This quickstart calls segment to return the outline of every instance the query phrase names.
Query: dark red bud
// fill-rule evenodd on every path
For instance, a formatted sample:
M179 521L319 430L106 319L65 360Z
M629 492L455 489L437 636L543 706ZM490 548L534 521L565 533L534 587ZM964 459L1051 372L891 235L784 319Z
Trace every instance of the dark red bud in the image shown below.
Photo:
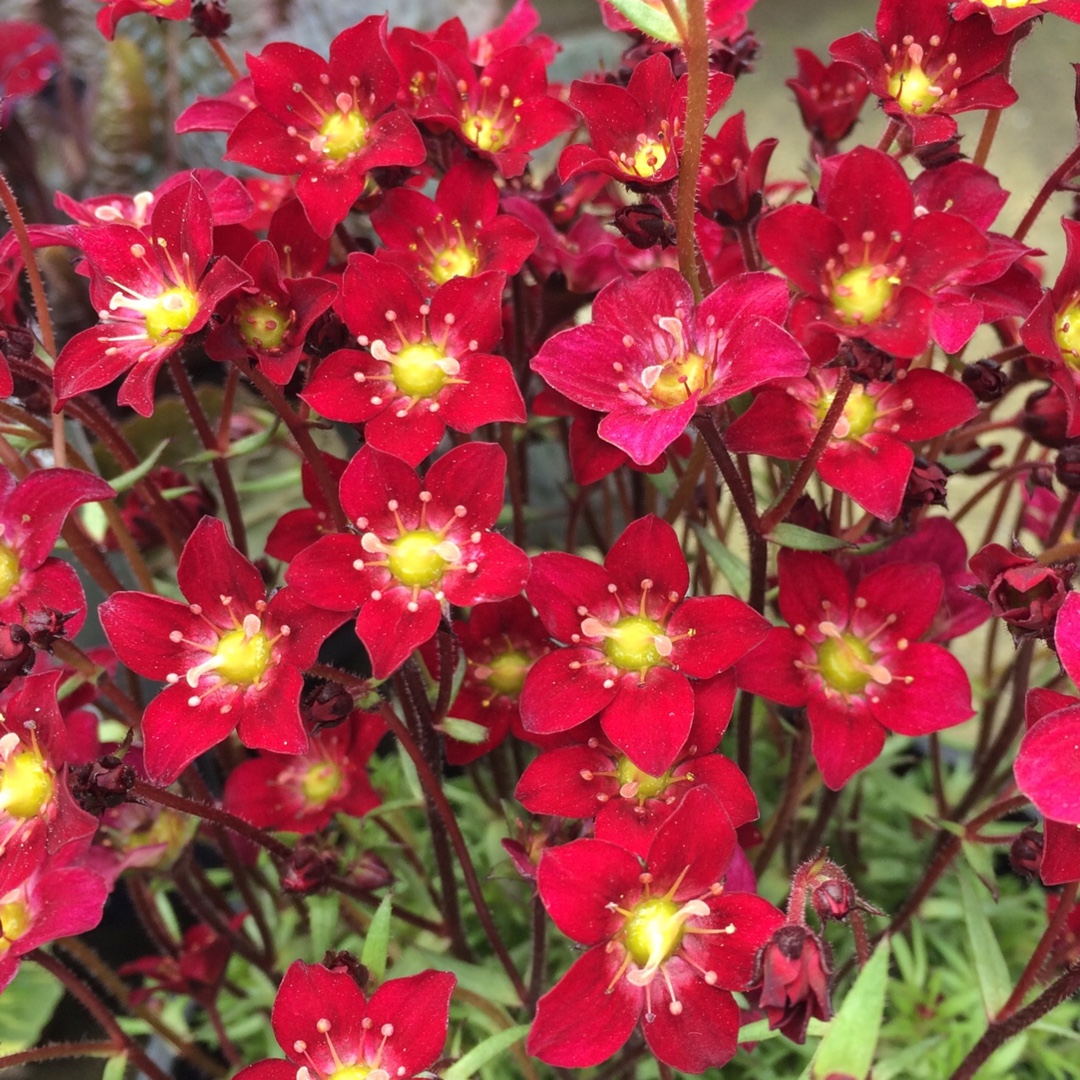
M0 624L0 689L6 688L16 678L29 673L34 664L35 655L31 642L31 634L20 624Z
M831 1015L830 986L833 967L831 950L823 940L803 924L786 924L775 931L756 956L754 981L746 994L751 1003L765 1012L772 1030L780 1029L793 1042L804 1043L810 1018L828 1020Z
M829 920L844 920L858 904L854 888L849 881L833 879L822 883L811 892L811 902L815 912L822 923Z
M339 683L328 680L312 680L306 683L300 701L301 716L315 734L322 729L338 726L355 710L355 703L351 694Z
M200 36L211 39L215 39L224 36L231 26L232 16L226 9L225 0L197 0L192 9L190 18L195 36Z
M326 888L328 881L338 871L338 858L335 852L328 850L320 850L313 839L305 837L298 842L282 870L281 877L281 886L287 892L305 894L321 891Z
M334 972L340 972L348 974L362 991L366 991L370 980L370 973L367 967L351 952L344 950L329 950L325 955L322 961L323 966Z
M1035 392L1027 398L1020 416L1020 425L1023 431L1041 445L1054 449L1059 449L1068 444L1068 413L1066 401L1060 389L1055 386L1051 386L1043 390Z
M896 372L896 357L861 339L852 339L842 348L838 358L840 363L848 368L853 381L864 385L872 381L885 382L894 382Z
M129 793L136 780L134 769L118 758L110 755L71 769L69 779L72 794L76 802L89 813L99 816L107 810L121 805L127 801Z
M674 224L668 221L660 207L647 203L640 203L620 208L613 217L613 224L634 247L645 250L657 245L663 248L673 246L676 241Z
M1054 466L1054 474L1059 483L1069 491L1080 492L1080 446L1066 446L1058 453Z
M965 367L961 377L962 381L972 392L978 401L988 403L1000 400L1009 382L1008 376L998 363L989 359L982 359Z
M1026 828L1016 837L1010 846L1009 857L1012 870L1019 876L1026 879L1035 878L1039 873L1043 855L1044 841L1042 834L1031 828Z
M929 462L921 457L916 457L909 477L902 504L903 510L908 511L927 506L946 506L946 484L951 471L938 462Z

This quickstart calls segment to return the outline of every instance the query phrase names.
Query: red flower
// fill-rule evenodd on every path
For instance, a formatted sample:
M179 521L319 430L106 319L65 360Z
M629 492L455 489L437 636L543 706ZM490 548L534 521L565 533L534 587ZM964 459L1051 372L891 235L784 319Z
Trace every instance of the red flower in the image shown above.
M779 927L761 950L756 961L754 984L746 993L753 1006L763 1009L768 1018L770 1031L778 1029L792 1041L801 1044L805 1041L810 1018L826 1021L831 1017L830 987L832 972L831 947L805 925L792 923Z
M812 52L797 47L794 51L798 65L798 76L784 82L794 93L804 125L812 136L812 144L817 156L827 157L835 154L838 143L850 133L856 122L870 89L866 78L857 67L843 61L837 61L827 66Z
M261 828L300 833L312 833L324 828L338 812L360 819L382 801L371 786L366 770L366 764L386 729L378 715L356 711L344 723L327 729L312 738L305 753L295 756L266 753L238 765L227 778L223 800L227 809Z
M440 182L434 201L415 190L403 187L389 190L371 216L372 227L386 246L377 252L379 258L403 268L425 292L456 276L476 276L492 269L515 275L538 244L535 232L511 214L499 213L499 190L493 179L491 167L482 162L466 161L451 168Z
M86 612L86 600L78 577L71 564L50 555L68 515L76 506L115 497L115 493L109 485L93 474L73 469L43 469L31 473L19 482L5 469L0 466L0 623L14 624L31 623L41 613L51 617L58 613L65 617L65 636L73 637L81 628Z
M698 1073L729 1061L736 1049L740 1012L730 992L745 990L751 982L755 954L784 917L766 901L749 893L725 893L722 878L736 848L735 832L720 804L709 790L693 789L653 839L643 866L636 856L607 841L586 839L544 851L538 874L539 895L558 928L589 949L540 1001L527 1044L528 1051L547 1063L564 1068L585 1068L606 1060L624 1044L639 1022L651 1051L660 1060L683 1072Z
M55 368L56 394L61 402L106 385L125 372L130 372L119 390L118 401L149 417L154 409L154 382L161 365L189 336L204 328L219 301L250 279L231 259L219 259L210 266L212 247L212 215L208 198L197 180L193 179L161 196L154 205L148 230L118 223L73 229L90 268L90 297L102 322L76 335L62 349Z
M698 185L698 204L712 213L717 221L726 226L738 225L759 215L762 208L767 168L778 139L765 139L751 150L746 134L745 113L741 111L727 119L715 137L706 135L702 155L702 164Z
M188 603L137 592L114 593L99 609L103 627L120 660L138 674L170 684L148 706L143 717L146 769L152 780L171 783L192 760L227 737L234 727L245 746L285 753L302 753L308 743L299 709L303 671L315 661L321 643L343 618L305 604L293 589L281 589L268 600L260 573L228 541L223 523L204 517L186 543L177 568L177 582Z
M269 44L259 56L247 56L257 107L244 115L229 136L225 158L288 177L298 173L295 190L317 234L328 238L364 190L370 169L381 166L414 166L424 162L425 150L418 131L408 117L395 105L399 76L386 48L386 16L371 16L339 34L330 44L329 62L307 48L285 42Z
M789 205L761 218L757 238L763 254L805 294L796 300L791 317L792 329L818 363L835 356L837 336L862 338L896 357L913 357L925 350L929 339L935 292L985 257L989 245L981 230L959 215L947 213L917 214L912 186L900 165L885 154L863 146L822 163L822 182L816 206Z
M280 516L271 530L265 545L265 551L268 556L288 563L300 552L333 528L330 508L321 487L316 480L309 462L305 460L301 466L301 491L310 507L288 511ZM324 452L322 456L332 479L338 483L348 463Z
M502 507L506 458L495 444L469 443L451 450L432 465L423 480L402 460L364 446L343 473L340 488L342 507L361 535L326 535L293 559L286 580L312 603L330 610L358 613L355 631L368 650L375 678L386 678L436 632L445 603L468 607L481 602L507 599L520 591L529 573L525 554L491 529Z
M787 291L779 277L763 273L747 274L728 280L695 307L690 287L677 271L663 268L634 279L618 279L606 287L594 301L592 323L567 329L546 341L531 366L555 389L586 408L608 414L599 424L600 436L626 452L638 465L649 465L681 435L697 411L718 404L774 377L804 375L808 358L781 326L787 310Z
M301 397L329 419L364 424L367 444L416 466L435 449L448 427L470 433L483 424L495 421L524 422L527 413L508 360L491 354L502 335L501 298L505 277L500 271L452 279L435 290L430 302L405 271L366 254L352 254L345 273L339 307L349 328L366 351L352 349L335 351L321 363Z
M191 16L192 0L100 0L105 5L98 10L96 22L99 30L107 40L113 40L118 22L130 14L142 12L170 21L185 21Z
M995 34L988 20L973 19L958 23L951 18L948 4L939 0L881 0L876 19L876 39L864 30L835 41L829 49L832 56L863 70L873 90L883 100L886 114L903 122L910 128L916 147L946 141L957 132L952 114L974 109L1003 109L1015 103L1017 95L1004 74L995 71L1009 51L1010 38Z
M682 127L686 109L687 75L676 82L669 57L657 52L636 65L625 88L608 83L575 80L571 87L570 102L582 116L589 135L589 143L575 143L563 149L557 169L563 182L583 172L601 172L629 184L650 187L665 183L677 177L683 140ZM707 114L709 118L724 104L735 83L730 75L714 74L711 82Z
M56 692L61 672L56 671L25 677L15 692L5 697L0 722L0 895L13 889L49 858L55 867L69 863L86 851L97 828L97 819L75 805L68 783L66 728L57 705Z
M527 594L553 638L567 644L537 661L527 676L520 703L525 731L544 734L570 730L598 713L605 734L639 769L657 778L672 766L688 738L697 710L707 711L703 721L715 726L717 742L730 713L732 695L725 677L716 678L767 635L767 623L742 602L730 596L686 597L690 575L674 528L651 515L631 523L609 551L603 567L579 557L557 552L535 556Z
M1042 16L1047 13L1057 15L1075 23L1080 23L1080 0L957 0L951 10L952 18L958 21L980 13L988 14L995 34L1006 35L1025 22Z
M874 381L853 385L844 412L816 466L819 474L830 486L851 496L861 507L888 522L899 514L915 456L907 444L944 434L978 414L977 402L969 389L948 375L922 368L898 372L896 383ZM762 454L795 461L806 456L835 395L838 369L815 369L808 378L777 381L757 394L750 408L732 424L727 433L728 447L734 451Z
M993 615L1004 620L1015 640L1023 637L1048 638L1053 633L1056 617L1066 598L1068 587L1076 567L1073 561L1057 566L1044 565L1016 544L1013 552L998 544L988 544L970 558L970 567L980 583L972 590L989 601Z
M430 1068L441 1055L447 1036L450 996L456 980L450 973L430 971L385 982L367 999L349 973L296 961L287 970L276 996L271 1017L274 1034L289 1060L269 1059L251 1065L237 1073L238 1080L295 1080L299 1072L316 1080L367 1078L371 1080L408 1080Z
M972 715L970 685L960 663L941 646L919 642L936 615L942 596L942 579L935 566L893 562L865 576L853 590L841 569L823 554L783 550L779 557L779 610L791 628L778 627L738 665L739 686L785 705L806 708L813 739L813 752L826 785L836 791L877 757L884 743L887 728L904 735L918 736L956 725Z
M1031 690L1028 701L1029 729L1020 746L1014 768L1017 786L1048 819L1047 850L1051 847L1050 820L1074 827L1080 824L1080 705L1077 699L1047 691ZM1076 685L1080 679L1080 594L1069 593L1058 613L1054 637L1058 657L1066 672Z

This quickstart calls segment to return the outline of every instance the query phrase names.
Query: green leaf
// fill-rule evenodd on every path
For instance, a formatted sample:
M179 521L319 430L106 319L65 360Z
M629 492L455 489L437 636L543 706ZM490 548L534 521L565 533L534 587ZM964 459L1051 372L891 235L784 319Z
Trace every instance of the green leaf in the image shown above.
M528 1032L530 1025L525 1024L515 1026L495 1033L474 1047L449 1068L442 1073L443 1080L466 1080L482 1067L499 1056L503 1051L523 1039Z
M102 1080L124 1080L125 1071L128 1064L128 1054L125 1052L110 1057L105 1064L102 1076Z
M660 41L679 44L680 38L673 22L666 13L643 0L611 0L612 6L636 27L644 33ZM679 8L685 12L685 5L681 0L677 0Z
M850 543L839 538L824 534L799 526L783 523L773 529L766 539L783 547L796 550L815 551L827 551L854 547Z
M872 1065L882 1020L889 967L890 946L887 938L876 949L847 994L813 1060L811 1074L814 1080L825 1080L834 1072L860 1080L866 1080Z
M15 1053L35 1044L63 994L63 987L50 973L33 963L22 963L14 979L0 996L0 1045L4 1054Z
M750 572L745 562L737 557L708 530L694 521L691 526L696 536L710 559L729 582L736 593L740 595L748 595L750 586Z
M147 454L143 456L138 464L132 468L109 480L110 484L118 494L127 490L149 473L156 464L161 455L170 443L169 438L161 441Z
M961 847L962 853L967 863L996 902L999 897L993 866L992 849L990 845L963 841Z
M446 735L458 741L476 745L483 743L489 734L489 730L483 725L467 720L450 717L447 717L438 728Z
M961 894L970 945L984 1005L989 1020L996 1016L1009 997L1012 989L1012 981L995 932L985 912L983 895L976 886L974 872L961 864L959 871Z
M339 919L340 893L333 892L323 896L312 895L307 898L312 946L311 950L313 962L319 962L330 948L333 942Z
M383 899L373 917L364 944L360 960L372 973L376 981L381 981L386 971L392 912L392 899L390 894Z

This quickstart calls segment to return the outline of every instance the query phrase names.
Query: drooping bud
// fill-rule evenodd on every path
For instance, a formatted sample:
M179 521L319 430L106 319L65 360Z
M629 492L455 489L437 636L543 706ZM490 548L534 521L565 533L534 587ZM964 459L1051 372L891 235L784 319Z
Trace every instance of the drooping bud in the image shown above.
M302 894L307 894L321 891L326 888L328 881L338 870L338 857L334 851L319 848L316 841L309 837L302 837L297 843L281 873L281 886L286 892Z
M639 203L620 208L615 214L612 223L634 247L645 250L657 245L663 248L673 246L676 242L674 226L666 217L659 207L649 203Z
M328 950L322 961L323 966L334 972L342 972L348 974L362 991L366 991L371 978L369 969L352 953L346 950Z
M865 385L871 382L894 382L896 373L896 357L874 346L864 339L855 338L846 342L839 355L839 362L849 370L853 382Z
M353 697L343 685L334 681L321 679L306 681L300 700L301 716L314 734L324 729L335 727L344 722L356 706Z
M134 769L117 757L109 755L70 770L70 782L72 794L78 804L89 813L99 816L109 809L120 806L127 801L129 793L137 778Z
M1071 562L1046 567L1017 544L1013 552L998 544L988 544L973 556L968 565L980 582L970 590L990 601L993 615L1004 620L1014 638L1051 638L1057 612L1064 601L1076 565Z
M978 401L988 403L1000 400L1009 382L1008 375L996 361L989 359L982 359L965 367L961 377L963 384L970 389Z
M939 463L929 461L917 455L910 473L902 504L902 511L908 511L929 506L947 506L946 484L951 471Z
M1025 403L1019 420L1022 430L1038 443L1052 449L1059 449L1067 444L1068 416L1067 404L1061 390L1055 385L1029 395Z
M1054 474L1059 483L1069 491L1080 491L1080 446L1066 446L1059 451L1054 464Z
M1009 860L1013 872L1023 879L1032 879L1039 874L1043 855L1044 839L1041 833L1031 828L1025 828L1013 841L1009 850Z
M193 6L190 17L194 35L210 39L214 39L224 36L230 28L232 21L232 16L226 9L225 0L198 0Z
M745 993L751 1003L765 1012L771 1030L779 1030L794 1042L804 1044L810 1018L827 1021L832 1015L830 994L833 969L831 948L805 925L789 923L776 930L757 955L753 983Z

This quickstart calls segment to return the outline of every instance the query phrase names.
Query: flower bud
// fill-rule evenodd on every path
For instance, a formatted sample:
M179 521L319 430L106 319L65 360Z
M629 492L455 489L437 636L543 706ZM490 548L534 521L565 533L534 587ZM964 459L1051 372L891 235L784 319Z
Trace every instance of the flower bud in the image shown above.
M1080 446L1066 446L1059 451L1054 464L1054 474L1059 483L1069 491L1080 491Z
M853 885L846 879L831 879L823 882L811 891L811 903L815 912L822 924L829 920L843 920L859 905Z
M998 363L989 359L982 359L965 367L961 377L963 384L970 389L978 401L988 403L1000 400L1009 382L1008 376Z
M613 217L613 224L634 247L645 250L659 244L662 249L676 244L674 225L665 218L663 211L658 207L649 203L640 203L620 208Z
M896 374L896 357L876 347L863 339L850 339L842 348L839 355L839 362L848 368L853 382L865 385L871 382L894 382Z
M211 39L215 39L224 36L231 26L232 16L226 9L225 0L199 0L193 5L190 17L194 35Z
M765 1012L771 1030L779 1029L794 1042L804 1044L809 1021L812 1017L825 1021L831 1017L830 986L833 969L831 948L804 924L786 924L777 929L757 954L753 981L746 994L751 1003Z
M325 889L329 879L338 871L338 858L335 852L330 850L320 850L312 838L304 837L299 840L282 869L281 878L281 886L286 892L304 894L319 892Z
M73 797L82 808L95 816L99 816L109 809L120 806L127 801L128 795L137 778L134 769L118 758L110 755L71 769L70 774L70 784Z
M1042 834L1035 829L1026 828L1012 842L1009 852L1009 860L1013 872L1022 878L1029 879L1036 877L1039 873L1043 854L1044 840Z
M339 683L329 680L313 680L306 681L300 700L300 709L302 717L314 734L323 729L337 726L344 722L355 709L355 703L351 694Z
M1031 394L1026 400L1020 416L1020 425L1023 431L1041 445L1054 449L1059 449L1068 443L1067 431L1068 427L1067 405L1063 394L1057 386L1051 386Z
M908 511L927 506L946 506L946 483L951 471L937 462L930 462L923 458L916 456L903 498L902 509Z
M1075 567L1072 563L1055 566L1045 566L1022 549L1012 552L998 544L989 544L973 555L968 565L980 582L971 590L990 601L992 614L1004 620L1014 638L1048 638L1052 632L1057 612L1064 601Z
M0 623L0 689L6 688L15 678L28 674L34 665L35 656L30 634L21 624L8 624Z

